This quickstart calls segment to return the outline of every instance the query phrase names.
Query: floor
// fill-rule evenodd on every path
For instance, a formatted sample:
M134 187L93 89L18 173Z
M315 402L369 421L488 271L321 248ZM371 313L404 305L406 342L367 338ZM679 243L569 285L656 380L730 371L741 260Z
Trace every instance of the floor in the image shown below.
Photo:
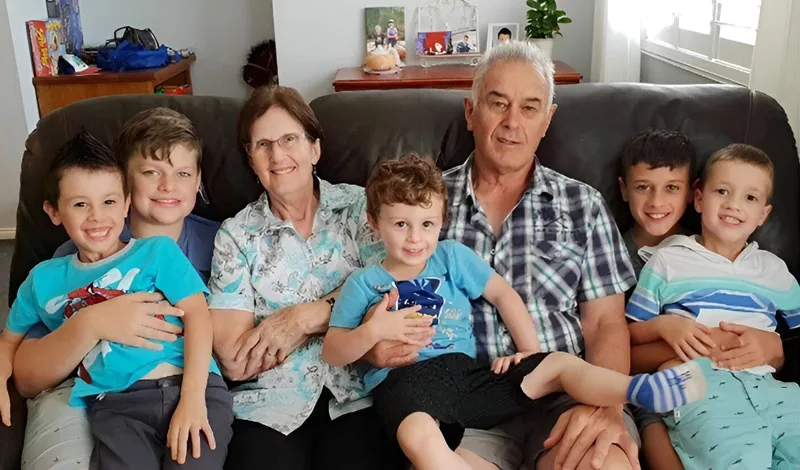
M8 298L9 276L11 262L14 246L14 240L0 240L0 325L1 329L5 324L9 309L7 300Z

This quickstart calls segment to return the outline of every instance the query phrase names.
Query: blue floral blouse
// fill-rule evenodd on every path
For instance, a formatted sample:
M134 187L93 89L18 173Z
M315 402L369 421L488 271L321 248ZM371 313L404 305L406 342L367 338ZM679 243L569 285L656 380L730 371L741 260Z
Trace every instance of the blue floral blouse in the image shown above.
M209 286L209 306L213 309L232 309L254 312L256 324L276 311L285 307L317 300L339 287L351 272L360 267L377 263L384 254L384 247L367 225L365 190L358 186L343 184L334 185L318 179L319 201L311 235L307 240L295 230L291 222L281 220L271 212L267 192L232 218L225 221L216 236ZM355 366L333 367L324 362L321 357L322 337L313 337L288 357L284 363L233 389L235 418L258 422L287 435L302 425L312 412L324 386L334 395L328 407L332 418L371 406L371 400L364 391L363 371Z

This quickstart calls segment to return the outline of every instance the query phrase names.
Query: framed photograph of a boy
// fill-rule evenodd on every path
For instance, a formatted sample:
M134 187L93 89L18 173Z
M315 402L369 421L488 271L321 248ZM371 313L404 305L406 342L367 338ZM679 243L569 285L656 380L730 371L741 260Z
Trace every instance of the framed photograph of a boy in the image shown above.
M488 25L488 30L486 46L487 51L496 45L514 41L520 40L519 33L519 23L492 23Z

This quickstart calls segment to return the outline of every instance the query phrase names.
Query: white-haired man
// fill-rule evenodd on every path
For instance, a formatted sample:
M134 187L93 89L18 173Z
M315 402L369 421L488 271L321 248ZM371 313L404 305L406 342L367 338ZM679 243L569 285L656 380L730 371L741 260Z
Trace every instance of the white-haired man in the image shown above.
M449 192L449 225L442 230L442 238L455 239L471 247L513 286L525 301L538 330L542 350L582 354L591 363L628 374L630 365L629 335L624 316L624 292L635 284L635 277L622 239L599 191L540 165L535 154L555 112L553 63L530 44L515 42L498 46L486 54L476 70L471 98L465 99L466 121L475 138L475 150L465 163L444 173ZM489 430L467 429L458 451L475 469L517 470L521 468L614 469L638 468L635 427L621 407L602 408L580 405L567 397L559 396L546 407ZM480 299L473 303L473 321L479 359L487 361L512 352L513 342L492 306ZM400 365L414 360L417 351L404 346L382 343L367 356L374 365Z

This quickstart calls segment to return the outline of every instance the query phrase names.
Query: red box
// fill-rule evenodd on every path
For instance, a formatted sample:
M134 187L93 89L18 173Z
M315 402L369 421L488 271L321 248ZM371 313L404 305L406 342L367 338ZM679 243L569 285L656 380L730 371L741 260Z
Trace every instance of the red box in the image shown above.
M53 65L50 55L50 51L48 44L47 22L42 20L34 20L26 22L33 65L34 75L38 77L57 75L57 63Z

